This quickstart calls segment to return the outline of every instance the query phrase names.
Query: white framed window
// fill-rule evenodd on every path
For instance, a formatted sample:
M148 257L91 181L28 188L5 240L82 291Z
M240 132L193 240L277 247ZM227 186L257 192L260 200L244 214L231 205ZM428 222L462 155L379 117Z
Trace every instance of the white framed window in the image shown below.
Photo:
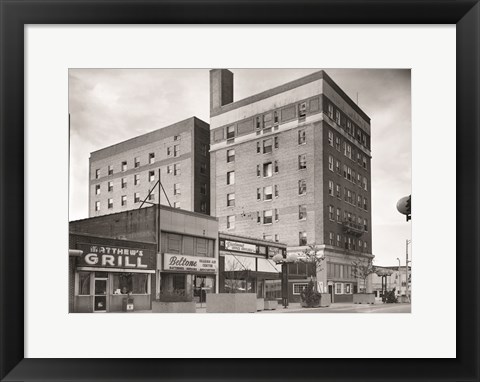
M112 192L113 190L113 183L114 182L110 181L108 183L108 192Z
M264 154L273 152L272 151L272 140L271 138L269 139L263 140L263 152Z
M293 294L296 295L300 295L302 291L306 289L308 285L308 283L294 283L293 286Z
M298 156L298 166L299 170L302 170L307 168L307 163L306 154L302 154Z
M167 156L171 156L172 155L172 151L170 146L168 147L167 148Z
M364 190L368 190L368 186L367 179L366 177L363 177L363 186Z
M235 228L235 216L233 215L229 215L231 216L227 216L227 229L231 229Z
M100 211L100 201L96 201L95 204L95 211Z
M140 176L139 174L135 174L134 177L134 185L139 185L140 183Z
M275 160L274 163L274 172L276 175L279 171L279 167L278 160Z
M260 141L257 141L256 144L256 150L257 154L261 153L261 145Z
M174 157L178 157L180 154L180 146L178 145L174 145Z
M340 137L336 137L335 140L335 146L336 150L340 152L341 150L341 141Z
M109 165L108 168L108 175L112 175L113 173L113 165Z
M343 283L335 283L335 294L343 294Z
M333 246L334 244L334 234L333 232L329 232L329 245Z
M154 182L155 180L155 172L153 171L149 171L149 182Z
M174 195L178 195L181 194L181 190L180 183L175 183L174 186Z
M275 221L278 222L279 220L279 209L276 208L274 211L274 213Z
M235 126L233 125L227 127L227 139L230 139L235 137Z
M95 194L98 195L101 193L101 187L98 183L96 186L95 184Z
M277 149L279 148L279 138L280 137L276 136L274 138L274 148Z
M299 205L299 220L306 220L307 216L307 212L306 205Z
M334 136L332 131L328 131L328 144L333 147L334 143Z
M273 169L272 162L268 162L263 164L263 178L270 177L273 175Z
M337 208L336 211L336 218L337 222L341 222L341 212L340 208Z
M330 155L329 154L328 161L328 166L329 170L333 172L334 170L333 171L334 164L334 160L332 156Z
M122 206L126 206L127 204L127 197L126 195L122 195L121 198L121 204Z
M149 153L149 164L151 164L155 163L155 153Z
M112 209L113 207L113 200L114 199L110 198L108 200L108 209Z
M181 174L181 168L180 164L174 164L173 171L174 176L177 176Z
M352 131L352 126L351 121L347 119L346 124L347 129L347 133L351 135Z
M339 110L335 110L335 121L339 126L341 123L341 116Z
M299 195L305 195L307 190L307 184L305 179L301 179L303 180L299 180L298 183Z
M95 179L99 179L100 175L100 169L96 169L95 172Z
M276 185L274 187L274 192L275 198L279 197L279 187L280 186Z
M257 222L258 224L261 223L261 216L259 211L258 210L256 214L257 216Z
M272 200L273 197L272 186L267 186L263 188L263 192L264 200Z
M121 185L122 189L127 187L127 180L126 178L122 178L121 181Z
M231 163L235 161L235 151L234 149L230 149L228 150L227 151L227 163Z
M139 157L135 157L134 160L134 168L136 168L140 167L140 159Z
M140 202L140 195L137 191L137 193L134 193L134 203L136 203Z
M298 117L301 118L306 116L306 109L307 107L306 102L303 102L298 105Z
M271 224L273 221L272 216L273 218L272 210L264 210L263 213L263 224Z
M167 174L171 174L172 172L172 167L173 166L169 165L167 167Z
M333 196L334 194L334 185L333 181L329 180L328 185L328 192L330 196Z
M256 193L257 201L260 201L261 199L261 188L257 188Z
M306 142L306 133L305 129L300 129L298 132L298 143L299 145L307 143Z
M306 231L302 231L300 232L299 233L299 246L306 246L307 244L307 235Z
M337 184L336 187L336 196L337 198L341 198L341 188L339 184Z
M256 171L257 177L260 177L261 175L261 166L259 165L257 165Z
M121 161L121 171L123 172L127 171L127 161L123 161L122 163Z
M329 218L332 222L334 219L334 206L330 205L328 207Z
M342 235L338 234L336 236L336 246L341 247L341 236Z
M235 184L235 172L233 171L229 171L231 172L227 172L227 185L231 185Z
M367 159L364 155L363 158L363 166L365 170L367 167Z
M328 106L328 115L332 120L333 118L334 110L333 105L329 103Z
M364 230L366 232L368 232L368 223L367 219L365 219L363 220Z
M235 193L230 193L228 194L227 195L227 206L235 206Z
M351 285L350 283L346 283L345 285L344 283L344 292L345 294L349 294L353 293L351 291Z

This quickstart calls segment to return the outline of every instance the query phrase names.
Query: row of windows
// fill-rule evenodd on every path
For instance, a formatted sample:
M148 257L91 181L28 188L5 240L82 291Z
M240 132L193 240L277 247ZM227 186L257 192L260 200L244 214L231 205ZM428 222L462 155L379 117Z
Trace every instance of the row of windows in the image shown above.
M166 153L168 157L172 156L177 158L180 154L180 145L175 145L166 147ZM128 170L128 161L126 160L120 163L120 172L124 172ZM140 157L134 157L133 164L134 168L139 168L141 165L141 161ZM155 164L155 153L148 153L148 164ZM114 165L109 165L107 169L107 175L112 175L114 172ZM101 169L95 169L95 179L99 179L101 175ZM200 151L206 155L208 150L206 145L201 145L205 147L205 149Z
M368 210L367 198L362 196L359 192L358 196L354 191L352 191L344 186L343 193L343 198L345 202L362 209L366 211ZM328 181L328 194L333 197L337 197L338 199L342 199L341 192L341 186L338 184L334 184L333 181Z
M344 210L343 213L343 219L342 221L341 208L336 208L332 205L328 205L328 210L329 220L333 221L337 221L337 223L348 222L356 224L352 225L359 230L363 230L368 233L368 220L359 216L358 217L354 214L348 211Z
M342 175L347 180L357 185L365 190L368 190L368 181L366 176L362 177L360 173L357 173L348 166L344 164L343 167L343 174L341 168L341 163L337 160L335 160L333 156L329 155L328 160L328 169L333 172L337 172L338 175Z
M367 170L367 157L356 150L347 142L343 142L343 150L344 156L357 163L357 164ZM336 147L334 148L339 152L343 151L342 150L341 138L334 135L333 131L329 130L328 133L328 144L332 147Z
M341 294L352 294L352 284L350 283L335 283L335 293L336 295ZM295 295L299 295L308 287L308 283L294 283L293 286L293 294Z
M122 207L126 207L128 202L127 199L127 195L122 195L120 199L120 203ZM142 200L139 193L134 193L134 201L133 199L134 204L141 203L143 199ZM112 197L107 200L107 209L114 209L114 201ZM202 201L200 207L201 212L206 212L207 205L205 201ZM101 202L96 200L95 205L95 211L101 211ZM150 193L147 200L151 202L155 201L156 197L154 193ZM181 208L181 205L179 201L175 201L173 205L174 208Z
M359 239L352 238L348 236L344 236L340 234L336 234L333 232L329 232L328 241L329 245L347 249L362 252L360 251L368 252L368 247L367 242Z
M360 144L368 149L368 138L366 134L352 121L336 107L331 103L329 102L327 106L327 114L330 119L334 121L341 128L353 139L354 139Z

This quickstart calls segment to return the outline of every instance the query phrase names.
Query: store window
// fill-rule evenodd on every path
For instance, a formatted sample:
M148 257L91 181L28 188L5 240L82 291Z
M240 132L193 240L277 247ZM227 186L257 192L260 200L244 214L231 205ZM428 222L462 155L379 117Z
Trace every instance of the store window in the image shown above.
M90 295L90 287L91 273L89 272L79 272L78 275L78 283L79 281L78 288L78 295Z
M148 274L136 273L112 273L113 291L114 294L149 294L148 281Z
M343 284L341 283L335 283L335 294L343 294Z

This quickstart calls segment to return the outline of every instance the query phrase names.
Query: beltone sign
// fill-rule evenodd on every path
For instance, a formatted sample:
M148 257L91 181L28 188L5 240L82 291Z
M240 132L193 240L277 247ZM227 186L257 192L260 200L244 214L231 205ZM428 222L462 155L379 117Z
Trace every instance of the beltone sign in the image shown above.
M164 270L167 271L190 272L195 273L211 273L213 274L217 272L217 261L215 258L205 257L200 257L190 256L171 254L164 254Z
M115 268L145 269L154 269L155 260L153 252L149 250L141 249L117 247L118 246L107 246L84 244L79 244L80 248L84 252L80 259L80 266Z

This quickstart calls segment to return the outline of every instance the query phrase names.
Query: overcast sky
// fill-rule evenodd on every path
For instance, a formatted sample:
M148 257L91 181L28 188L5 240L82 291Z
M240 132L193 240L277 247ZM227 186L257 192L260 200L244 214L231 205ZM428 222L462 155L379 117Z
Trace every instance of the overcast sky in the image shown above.
M203 69L138 69L75 69L69 71L69 111L71 120L70 137L70 221L88 217L88 159L91 152L122 141L194 116L209 123L209 69ZM411 193L411 95L410 70L358 69L325 69L335 82L356 102L358 93L358 104L371 119L372 177L372 225L374 265L398 265L397 256L405 265L405 240L411 238L411 225L396 211L396 203L398 199ZM234 74L234 101L309 74L320 69L231 69Z

